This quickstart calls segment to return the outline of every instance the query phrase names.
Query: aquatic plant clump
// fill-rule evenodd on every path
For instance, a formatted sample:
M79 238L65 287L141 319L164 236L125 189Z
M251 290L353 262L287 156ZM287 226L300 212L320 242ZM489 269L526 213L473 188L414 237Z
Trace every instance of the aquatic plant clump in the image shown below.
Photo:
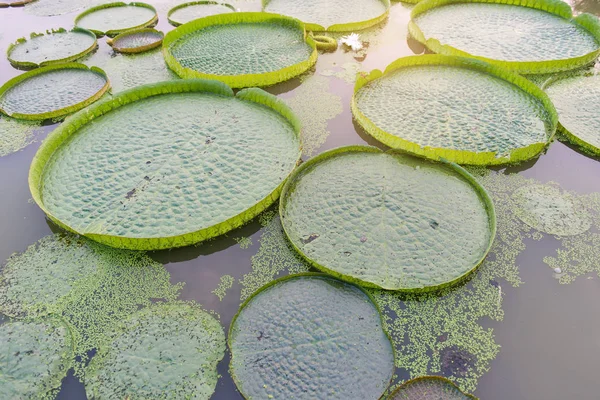
M412 37L426 46L433 52L446 55L471 56L521 73L534 74L564 71L580 67L592 62L600 52L600 23L596 17L589 14L583 14L573 17L570 5L559 0L520 0L516 2L505 0L426 0L418 3L412 10L409 31Z
M426 376L413 379L403 384L389 396L388 400L477 400L474 396L464 393L453 383L449 380L441 377L433 376Z
M75 21L75 25L89 30L93 32L98 36L114 36L129 30L153 26L159 19L155 8L148 4L139 2L128 3L118 2L104 4L87 9L76 17Z
M552 104L544 92L526 79L489 64L461 57L432 55L402 58L390 64L384 72L376 70L367 75L358 75L351 107L355 119L372 136L388 146L437 160L441 157L460 164L494 165L519 162L535 157L548 146L556 130L558 117Z
M0 399L54 399L59 391L62 381L71 365L73 353L73 345L68 328L57 319L47 319L33 322L17 321L0 324L0 342L2 346L0 353Z
M236 8L227 3L221 3L214 1L194 1L181 4L178 5L169 10L168 15L167 13L169 23L176 27L196 19L214 15L236 12Z
M320 398L339 399L357 398L364 399L379 399L389 384L394 370L394 353L388 336L382 328L381 317L377 308L366 294L359 288L321 274L300 274L279 279L260 289L243 304L231 324L228 341L231 352L230 372L240 392L245 398L310 399Z
M89 68L83 64L69 63L48 66L36 69L17 76L4 84L0 89L0 112L12 117L27 120L41 120L65 116L69 114L80 110L96 101L107 91L110 86L107 76L102 70L96 67Z
M349 146L328 151L310 160L297 169L285 186L280 204L283 228L294 247L315 267L342 279L370 287L407 291L430 291L459 282L475 270L485 257L494 239L496 227L494 208L486 192L466 171L454 164L437 164L392 152L385 153L373 147Z
M24 148L33 142L35 133L40 127L39 122L18 120L4 116L0 116L0 157L16 152Z
M122 33L118 35L113 39L106 41L115 51L122 53L140 53L159 47L162 43L164 37L164 33L151 28L145 28L143 29L138 29Z
M192 21L177 28L167 34L163 43L163 51L167 65L182 78L203 78L219 80L234 88L272 85L292 78L303 73L315 64L318 54L313 39L307 36L301 21L275 14L246 12L238 12L211 16Z
M68 31L63 28L45 31L47 33L32 33L29 39L23 38L18 39L15 43L10 45L7 51L7 56L10 63L17 68L35 68L48 65L70 62L78 59L95 50L97 46L96 36L90 31L80 28L74 28Z
M308 30L315 31L323 31L342 32L360 30L373 26L387 19L391 5L389 0L310 0L301 2L289 0L263 0L263 11L285 15L296 18L304 22Z
M259 89L245 89L234 96L232 90L221 82L200 80L182 80L145 86L124 92L76 115L58 128L46 139L32 163L29 181L34 200L50 217L62 227L114 247L142 250L178 247L196 243L227 232L253 218L278 199L283 184L298 162L301 153L298 120L283 102Z
M218 380L217 365L225 353L225 335L219 322L197 305L185 303L166 303L150 306L131 316L123 325L123 333L117 335L113 342L94 357L86 370L85 385L88 397L98 399L129 398L182 398L209 399L214 391Z

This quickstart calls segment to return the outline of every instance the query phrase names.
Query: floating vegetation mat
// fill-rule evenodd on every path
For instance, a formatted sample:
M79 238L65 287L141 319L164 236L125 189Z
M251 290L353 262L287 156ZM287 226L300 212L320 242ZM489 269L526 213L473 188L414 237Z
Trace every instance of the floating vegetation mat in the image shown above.
M63 227L115 247L138 249L158 249L185 246L219 235L242 225L276 201L285 180L295 167L300 157L299 127L296 118L283 102L259 89L249 89L238 92L235 96L230 88L220 82L200 80L180 80L141 87L122 93L75 116L55 130L44 142L32 164L30 175L30 185L34 199L50 217Z
M40 126L38 122L18 120L4 116L0 116L0 157L16 152L26 147L34 141L34 134Z
M5 83L0 89L0 112L15 118L30 120L40 120L61 117L80 110L98 100L109 89L109 82L104 71L95 67L89 68L82 64L71 63L54 65L41 68L19 75Z
M506 0L425 0L416 5L412 11L412 20L409 24L409 31L413 37L434 52L447 55L468 55L506 67L519 72L531 74L562 71L577 68L592 62L600 53L600 24L595 16L583 14L573 18L570 6L559 0L521 0L515 4Z
M545 84L544 89L557 109L561 126L560 132L565 135L568 140L577 145L585 152L595 156L600 156L600 119L598 115L598 110L600 106L600 75L584 73L552 80Z
M292 0L263 0L263 9L267 12L285 15L296 18L306 23L308 30L319 31L351 31L364 29L377 24L387 19L390 6L390 0L311 0L299 2Z
M222 301L226 295L228 290L232 287L235 280L234 276L229 275L225 275L220 278L220 280L219 285L211 293L218 297L220 301Z
M5 399L54 399L59 391L61 383L71 365L73 353L73 345L68 328L57 319L49 319L32 322L17 321L0 324L0 342L2 346L0 353L0 398Z
M342 279L368 286L392 290L415 291L433 290L461 281L478 266L485 257L494 238L496 226L493 206L485 191L461 168L453 164L438 164L404 155L382 152L374 147L348 146L326 152L304 163L293 175L284 189L280 206L283 226L291 242L315 267Z
M477 399L474 397L464 393L455 385L447 379L435 376L428 376L414 379L403 384L389 396L388 400L464 400Z
M20 68L36 68L42 66L73 61L82 57L96 49L97 43L95 34L87 30L80 28L75 28L69 31L61 28L54 30L50 30L43 34L32 33L29 39L23 38L17 40L16 43L10 45L7 52L7 56L10 63L14 66Z
M223 358L225 351L225 335L218 321L196 305L180 303L159 304L146 308L135 314L123 324L124 332L116 337L114 341L95 356L86 371L85 385L88 397L96 399L135 398L155 399L164 398L209 399L214 391L218 380L217 363Z
M163 43L163 50L167 64L182 78L204 78L220 80L235 88L270 85L290 79L306 71L316 62L317 52L315 42L304 32L304 26L300 21L278 15L265 13L245 13L240 12L211 16L190 22L168 33Z
M401 58L388 66L384 73L376 70L358 79L352 103L352 110L355 118L364 129L376 139L391 147L434 159L444 158L457 163L487 165L519 162L537 156L548 144L555 133L558 119L555 109L543 91L526 79L494 66L465 58L434 55Z
M382 327L381 317L377 308L363 291L357 287L320 274L303 274L282 278L262 288L245 302L232 322L228 339L231 352L230 372L241 394L246 398L267 399L312 399L319 398L346 399L350 398L377 399L384 393L391 380L394 368L394 353L388 337Z
M145 3L137 2L128 4L121 2L117 2L100 5L88 9L76 17L75 21L75 25L89 30L100 36L114 36L118 34L131 29L148 27L154 25L158 20L157 12L153 7Z
M184 3L173 8L168 13L168 22L174 26L178 26L199 18L201 18L213 15L235 12L237 10L232 5L225 3L220 3L213 1L196 1L192 2Z
M44 17L49 16L64 15L75 11L94 6L102 2L102 0L37 0L30 3L25 6L25 12L32 15Z
M117 35L114 39L107 41L114 50L123 53L140 53L159 47L162 43L164 37L164 33L151 28L144 29L141 29L130 31Z

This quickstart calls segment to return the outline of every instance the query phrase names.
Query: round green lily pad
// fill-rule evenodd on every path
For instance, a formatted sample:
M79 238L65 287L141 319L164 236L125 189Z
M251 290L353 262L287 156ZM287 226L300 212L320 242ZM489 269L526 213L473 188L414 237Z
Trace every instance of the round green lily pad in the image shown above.
M578 198L566 192L561 191L559 187L544 185L528 185L520 188L513 193L513 198L518 206L514 211L519 218L528 225L537 230L546 233L562 236L576 235L586 231L592 226L592 217Z
M316 46L312 38L307 37L303 24L298 20L274 14L249 12L236 12L205 17L185 24L168 33L163 42L163 51L167 65L182 78L203 78L219 80L235 88L270 85L290 79L305 72L316 62L317 56Z
M255 292L241 307L231 324L228 341L231 352L230 371L240 393L247 399L379 399L390 383L394 370L394 354L389 338L383 329L381 317L378 309L367 294L357 287L321 274L299 274L287 276L274 281Z
M101 5L87 9L76 17L75 21L75 25L89 30L93 32L98 36L113 36L126 31L138 28L150 27L158 21L157 11L149 4L139 2L135 2L127 4L123 2L116 2Z
M351 107L355 118L370 135L390 147L434 159L443 158L461 164L490 165L512 163L529 159L538 155L548 145L556 131L557 114L548 96L539 88L524 78L484 62L461 57L434 55L403 57L390 64L383 74L379 69L358 78Z
M589 14L582 14L574 18L570 6L565 2L558 0L522 0L515 2L504 0L426 0L418 3L412 10L409 31L414 38L425 45L433 52L448 55L470 56L486 61L523 73L534 74L564 71L583 66L593 61L600 52L600 24L597 18Z
M560 132L571 142L577 145L585 152L594 156L600 156L600 118L597 113L600 108L600 74L582 74L572 75L562 78L552 79L545 84L544 89L557 109L560 125Z
M410 380L403 384L391 394L388 400L477 400L474 396L464 393L452 382L446 378L435 376L426 376Z
M31 322L17 321L0 324L0 342L2 346L0 353L0 399L13 399L54 398L60 388L61 382L70 367L71 360L73 356L72 342L69 331L64 324L52 319Z
M263 11L285 15L296 18L306 23L308 31L335 31L340 32L360 30L373 26L387 19L390 7L390 0L308 0L304 1L284 0L264 0L263 5Z
M117 35L114 39L107 41L114 50L123 53L140 53L159 47L162 43L164 37L164 33L151 28L146 28L125 32Z
M168 15L168 20L171 25L178 26L199 18L207 17L208 16L234 12L237 10L232 5L225 3L221 3L213 1L192 1L194 2L189 2L178 5L169 10Z
M189 245L221 234L242 225L276 201L285 180L295 167L300 157L299 123L288 107L274 96L256 88L240 91L234 96L232 90L221 82L202 80L179 80L144 86L120 93L110 100L99 103L74 116L50 134L41 147L32 163L29 180L34 199L50 218L66 229L114 247L142 250L169 248Z
M431 291L463 280L483 261L494 239L496 226L493 204L484 189L461 167L448 163L436 163L393 152L385 153L375 147L349 146L328 151L308 161L296 170L284 187L280 203L282 224L291 243L316 268L345 280L369 287L407 291Z
M191 304L156 304L135 314L127 321L125 331L95 356L86 372L85 386L88 397L98 399L117 399L136 398L153 399L162 398L209 399L215 389L218 378L217 365L224 355L226 346L223 329L217 320L199 307Z
M82 64L71 63L52 65L36 69L20 75L6 82L0 89L0 112L15 118L30 120L41 120L61 117L77 111L91 104L100 98L108 89L110 85L106 73L97 67L88 67Z

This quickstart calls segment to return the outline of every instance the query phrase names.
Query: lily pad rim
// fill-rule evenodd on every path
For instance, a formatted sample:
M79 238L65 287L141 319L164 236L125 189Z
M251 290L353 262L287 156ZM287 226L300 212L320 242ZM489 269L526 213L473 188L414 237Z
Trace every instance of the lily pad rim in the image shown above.
M466 397L472 400L478 400L478 398L470 394L464 392L453 382L448 378L436 375L423 375L425 376L420 376L409 380L405 382L398 387L389 395L389 399L391 399L401 390L405 387L420 381L431 380L436 380L450 385L457 389L461 393Z
M436 292L445 288L455 286L469 279L472 274L476 272L490 251L496 236L497 228L496 214L492 199L484 187L467 171L456 163L441 159L437 162L400 151L392 149L385 151L373 146L359 145L350 145L336 148L326 151L308 160L294 170L283 188L279 203L279 213L281 221L287 240L298 254L312 266L319 270L340 280L363 287L405 293L427 293ZM370 153L385 154L415 158L436 165L441 165L450 169L462 178L470 185L480 198L487 213L490 227L490 239L487 247L478 262L463 274L449 281L433 286L406 288L385 288L364 280L340 273L320 264L306 255L291 239L286 227L285 216L285 209L288 197L293 190L293 186L306 170L314 168L321 162L339 156L352 153Z
M153 28L141 28L126 31L119 34L111 39L107 39L107 43L111 46L114 51L126 54L135 54L145 52L158 47L161 46L162 42L164 39L164 33L160 31ZM153 33L158 35L156 36L161 38L149 44L137 47L120 47L115 43L119 40L125 37L132 35L138 34L141 33Z
M20 1L15 1L7 3L0 3L0 8L17 7L21 7L25 6L25 5L38 0L18 0Z
M154 12L153 18L142 24L124 29L109 30L104 32L93 29L88 29L98 37L107 36L111 37L128 31L152 26L158 22L158 14L156 9L151 4L136 1L136 2L127 3L123 2L115 2L98 5L87 9L77 15L74 22L75 26L78 26L78 24L82 18L97 11L110 8L131 6L147 8Z
M262 12L236 12L234 13L218 14L197 19L181 25L166 34L162 46L163 56L168 66L180 77L186 79L192 79L196 78L217 80L223 82L233 88L261 87L268 86L291 79L309 70L317 61L318 53L315 41L308 35L303 23L297 19L281 15ZM188 35L208 27L220 25L252 24L261 23L284 25L292 27L302 32L305 42L312 50L311 54L308 59L292 65L277 70L264 73L233 75L220 75L204 73L182 66L172 53L170 48L175 42Z
M592 63L600 54L600 22L597 17L587 13L583 13L573 18L572 10L568 4L560 0L422 0L417 3L412 10L408 28L410 36L422 44L431 51L438 54L468 57L500 66L522 74L535 74L552 73L570 70ZM474 55L449 45L441 43L438 39L432 38L427 39L415 21L416 17L438 7L459 3L464 4L474 3L501 4L535 9L555 15L581 27L594 37L598 45L596 50L585 55L573 58L555 60L533 61L505 61Z
M31 32L29 40L25 37L19 38L15 42L10 44L6 52L7 58L12 66L19 69L32 69L56 64L67 63L77 60L94 51L98 45L96 36L92 31L79 27L73 27L72 29L68 30L64 28L47 29L45 33L39 33ZM39 63L28 61L19 61L11 58L11 54L15 48L31 39L41 36L64 33L68 32L76 32L88 35L94 39L93 44L85 50L76 54L60 59L43 61Z
M66 63L64 64L55 64L39 68L26 72L15 77L6 82L0 89L0 99L9 90L30 78L49 72L60 70L76 69L81 70L87 70L97 74L105 80L105 84L98 92L89 98L79 103L56 110L43 113L34 114L8 113L0 107L0 113L16 119L30 120L37 121L41 121L53 118L58 118L80 110L95 102L99 99L107 92L110 87L110 82L106 73L101 69L95 66L89 67L86 65L78 63Z
M383 14L368 20L353 22L349 23L335 24L325 27L319 24L308 22L304 22L307 30L318 32L350 32L363 30L374 26L386 20L389 16L391 5L391 0L377 0L385 6L386 10ZM272 0L262 0L262 10L266 13L265 9Z
M351 101L351 111L354 118L367 133L378 141L392 148L405 151L417 156L429 158L436 161L442 158L459 164L488 166L495 165L514 164L537 157L547 147L551 144L556 133L558 122L558 114L548 95L540 88L524 77L498 66L477 59L458 56L452 56L437 54L405 56L389 64L383 72L375 68L369 73L358 73ZM543 121L549 123L551 133L546 142L540 142L512 150L507 156L498 157L496 152L477 152L439 147L423 146L387 132L380 128L360 111L357 101L357 94L360 89L372 82L382 77L404 68L410 68L419 66L447 66L474 70L508 82L520 90L539 101L548 114L549 121Z
M393 380L393 375L397 358L397 351L391 336L385 326L385 318L380 306L375 300L374 296L361 285L339 279L329 274L320 272L302 272L300 273L290 274L273 280L262 286L254 292L239 306L238 310L231 320L227 334L227 345L230 355L229 368L229 372L236 387L244 399L250 400L242 391L238 383L238 379L231 369L234 360L231 344L231 340L235 324L239 316L245 307L258 295L275 285L290 280L305 277L309 277L327 279L334 281L338 281L344 284L353 286L361 291L368 299L379 315L381 324L381 328L389 342L392 353L393 361L392 375L387 386L388 388ZM382 400L385 396L385 392L378 398Z
M202 229L166 237L135 238L124 236L79 232L57 218L45 207L41 192L43 184L42 179L46 164L52 157L57 149L83 126L115 109L146 98L166 94L189 92L209 93L226 97L236 98L266 107L287 120L300 144L296 164L300 161L301 154L300 121L289 107L280 99L258 88L250 88L234 93L230 87L220 81L198 79L159 82L137 87L121 92L112 98L95 104L82 110L51 132L43 142L31 162L28 177L30 191L35 202L53 222L63 229L106 245L117 248L135 250L159 250L187 246L221 235L245 224L273 204L278 198L289 175L267 196L238 214L216 224Z
M179 22L171 18L172 14L181 9L196 5L219 5L224 6L230 9L234 12L237 12L236 8L231 4L217 1L209 0L202 0L200 1L192 1L180 4L173 7L168 11L167 16L168 21L172 26L177 27L183 25L184 23Z

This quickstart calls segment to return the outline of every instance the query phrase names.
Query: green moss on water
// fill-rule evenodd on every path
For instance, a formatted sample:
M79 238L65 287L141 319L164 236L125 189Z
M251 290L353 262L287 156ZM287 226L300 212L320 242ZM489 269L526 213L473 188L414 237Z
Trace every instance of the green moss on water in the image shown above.
M16 152L24 148L34 142L34 135L36 130L40 128L40 123L31 121L24 121L18 120L4 116L0 117L0 157Z
M232 287L235 280L233 276L229 275L223 275L225 276L221 276L219 284L216 289L211 292L212 293L219 298L220 301L222 301L226 295L228 290Z
M252 247L252 239L249 237L237 237L233 239L239 244L239 245L241 249L248 249L251 245Z

